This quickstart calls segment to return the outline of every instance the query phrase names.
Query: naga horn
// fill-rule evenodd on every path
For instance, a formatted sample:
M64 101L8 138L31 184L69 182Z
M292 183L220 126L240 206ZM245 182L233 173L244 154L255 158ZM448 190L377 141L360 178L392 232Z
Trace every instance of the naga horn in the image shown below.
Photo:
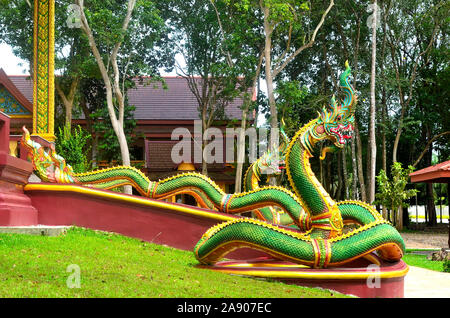
M350 75L351 75L351 69L347 60L345 63L346 70L341 74L340 79L340 86L344 96L344 98L341 102L341 109L346 109L347 111L346 110L347 117L352 115L354 113L357 100L354 89L348 80Z

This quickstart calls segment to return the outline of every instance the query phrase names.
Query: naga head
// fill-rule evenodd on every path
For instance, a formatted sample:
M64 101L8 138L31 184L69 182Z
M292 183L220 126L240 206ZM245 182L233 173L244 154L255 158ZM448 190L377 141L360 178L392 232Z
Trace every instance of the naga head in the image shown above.
M312 137L317 141L320 140L328 140L332 142L334 146L324 148L321 158L322 160L327 152L331 152L344 147L348 139L352 137L354 126L354 109L356 102L356 96L352 87L347 80L352 72L347 60L345 64L346 70L340 75L340 84L344 99L339 102L337 102L334 96L331 99L329 106L324 106L321 112L319 112L319 116L311 132Z
M276 176L281 174L282 171L285 167L285 158L288 147L290 140L285 131L286 124L283 117L281 120L279 131L282 138L279 142L278 147L274 150L275 146L270 148L258 159L253 167L255 175L259 181L261 173L269 175L270 178L272 175Z
M29 132L24 125L22 128L23 132L22 139L21 143L28 152L27 158L33 165L33 169L36 174L42 181L47 182L54 182L53 161L49 154L45 151L43 146L36 142L31 139Z
M28 152L27 158L33 165L34 172L42 181L47 182L72 183L76 181L73 176L74 171L70 165L66 163L65 159L57 154L55 148L54 144L51 144L47 152L42 145L36 142L31 139L29 131L23 126L22 144Z

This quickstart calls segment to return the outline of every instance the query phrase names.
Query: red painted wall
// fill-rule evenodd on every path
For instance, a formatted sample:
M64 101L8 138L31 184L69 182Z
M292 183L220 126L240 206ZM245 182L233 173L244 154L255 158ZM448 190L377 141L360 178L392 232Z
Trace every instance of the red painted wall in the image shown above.
M48 225L74 225L82 227L113 232L155 243L162 244L185 250L192 250L203 234L212 226L222 222L211 217L202 217L157 207L153 207L90 195L73 192L41 191L34 190L25 192L31 199L33 205L38 211L38 223ZM230 257L240 259L267 256L267 254L251 249L243 249L232 253ZM209 211L210 215L223 215L222 213ZM199 208L188 206L199 211L207 211ZM127 195L118 193L118 197ZM144 200L155 201L151 199ZM239 216L230 216L234 218ZM76 188L77 186L69 186Z

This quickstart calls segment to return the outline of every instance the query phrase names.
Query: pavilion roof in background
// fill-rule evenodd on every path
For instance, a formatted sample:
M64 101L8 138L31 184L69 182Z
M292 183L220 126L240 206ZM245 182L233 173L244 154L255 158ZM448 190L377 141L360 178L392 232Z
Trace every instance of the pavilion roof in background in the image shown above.
M194 120L199 119L198 106L197 100L190 90L188 86L187 80L181 77L163 77L167 85L168 89L163 89L161 83L157 82L149 83L149 78L144 77L143 80L135 79L136 87L128 90L128 98L129 104L135 106L134 118L137 120ZM33 88L32 81L29 75L9 75L8 78L26 99L32 104L33 100ZM238 97L226 106L226 113L227 119L241 119L242 115L241 106L243 102L242 98ZM249 114L249 119L253 119L253 114Z
M450 160L419 170L414 172L410 174L411 182L417 183L418 182L446 183L450 182Z
M129 104L136 106L135 115L135 119L184 120L194 120L199 119L198 102L196 98L189 88L188 84L186 79L181 77L163 77L168 88L163 90L161 82L149 82L149 78L144 78L143 81L135 80L137 86L128 91ZM228 104L225 113L228 119L241 119L242 115L241 107L243 103L243 99L238 97ZM254 118L250 113L249 119Z

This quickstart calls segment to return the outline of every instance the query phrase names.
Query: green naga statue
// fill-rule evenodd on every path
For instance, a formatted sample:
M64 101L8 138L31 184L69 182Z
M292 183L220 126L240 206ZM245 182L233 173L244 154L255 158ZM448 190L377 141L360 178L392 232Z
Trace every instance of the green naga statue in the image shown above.
M381 258L387 261L397 261L401 259L405 248L403 240L397 230L378 213L372 206L360 201L347 201L335 202L325 190L315 176L310 165L314 146L321 141L328 140L332 142L332 146L324 148L322 159L327 152L342 148L351 137L353 129L356 98L353 88L348 81L351 71L347 62L346 69L339 79L344 98L339 104L333 96L329 107L324 107L317 118L309 122L298 131L290 142L286 152L286 170L289 182L305 213L300 213L298 218L287 211L296 225L306 225L306 230L297 232L254 219L239 219L219 224L208 230L197 244L194 250L196 258L203 264L213 264L235 248L250 247L265 251L277 258L317 268L341 265L376 251ZM358 228L348 233L343 234L343 224L358 224Z
M38 144L32 141L25 128L22 142L29 151L36 173L43 181L73 184L108 189L127 184L131 185L143 196L155 199L164 199L177 194L186 193L192 195L201 207L225 213L240 213L276 207L291 219L297 230L291 229L262 220L242 218L216 225L207 231L194 248L195 257L203 264L213 264L236 248L249 247L265 251L277 258L317 268L341 265L375 251L383 260L396 261L401 259L405 248L402 238L395 228L380 215L372 206L360 201L347 201L335 202L325 190L312 172L309 161L313 156L313 149L318 142L328 140L332 142L332 146L325 148L323 154L342 148L351 137L354 121L354 109L356 102L354 91L348 81L351 71L347 62L346 69L340 77L341 89L345 97L339 102L333 97L329 106L324 108L317 118L309 122L298 131L285 149L280 148L278 152L285 153L286 170L291 190L278 186L253 186L245 192L236 194L227 194L207 176L195 172L183 173L158 181L151 181L140 171L134 168L122 166L75 174L52 149L47 152ZM357 224L358 228L349 233L343 234L343 225L349 223Z

